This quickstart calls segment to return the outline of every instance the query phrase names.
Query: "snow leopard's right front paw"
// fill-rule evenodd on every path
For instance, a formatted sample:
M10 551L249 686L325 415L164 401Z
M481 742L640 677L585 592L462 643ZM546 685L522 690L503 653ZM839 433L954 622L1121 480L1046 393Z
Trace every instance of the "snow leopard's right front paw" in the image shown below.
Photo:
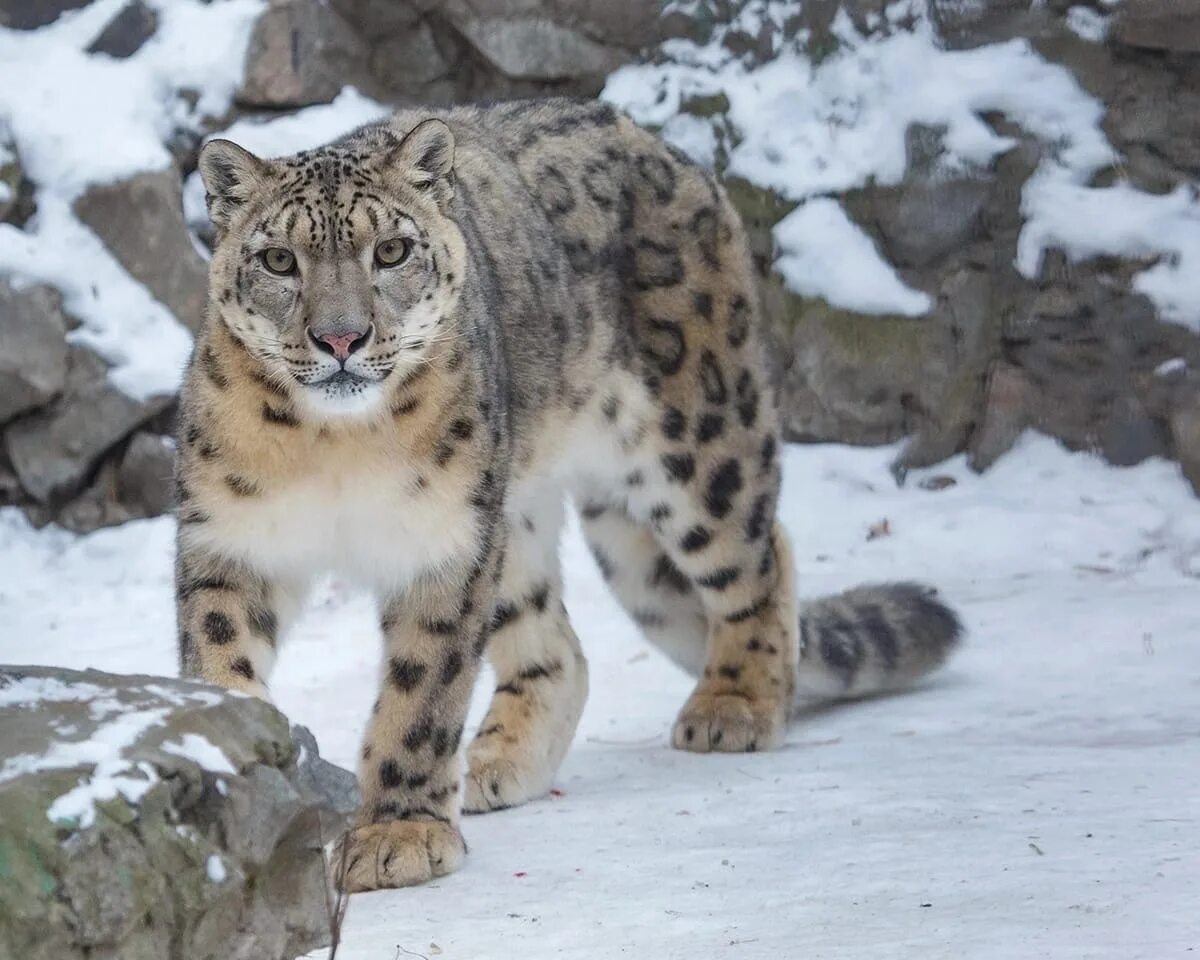
M331 865L337 887L348 893L353 893L415 885L453 872L462 864L466 853L466 846L458 827L435 821L389 821L360 826L349 831L334 851Z

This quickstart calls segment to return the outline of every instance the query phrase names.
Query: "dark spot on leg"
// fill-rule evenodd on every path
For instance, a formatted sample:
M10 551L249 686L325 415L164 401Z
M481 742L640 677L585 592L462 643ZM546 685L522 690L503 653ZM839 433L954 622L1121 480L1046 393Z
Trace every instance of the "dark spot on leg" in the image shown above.
M687 483L695 474L695 462L693 456L687 452L677 454L667 454L662 457L661 461L670 479L680 483Z
M209 642L216 645L226 645L233 642L236 638L236 632L232 620L224 613L213 611L205 615L202 626L204 634Z
M648 583L650 587L666 589L681 594L688 594L691 590L691 582L674 564L664 552L658 556L654 566L648 578Z
M712 532L700 524L689 529L680 542L680 548L686 553L694 553L706 547L712 540Z
M461 653L457 650L453 650L448 652L442 666L442 668L439 678L441 684L447 685L454 681L462 671L463 663L463 658Z
M698 444L706 444L719 437L724 432L725 420L720 414L706 413L700 417L696 427L696 440Z
M401 787L404 781L403 773L394 759L387 759L380 764L379 769L379 780L382 787L386 789L395 789Z
M672 440L677 440L681 438L686 429L686 418L681 411L675 408L668 408L663 415L662 426L662 431L665 437Z
M706 400L715 405L723 405L728 399L728 393L724 378L714 354L709 350L704 350L701 355L699 365L699 372L702 391Z
M745 527L746 540L751 541L758 540L767 533L771 498L768 494L762 494L754 500L746 520Z
M427 670L427 666L412 659L399 656L395 656L391 658L389 669L389 676L392 683L399 691L406 693L410 692L419 686Z
M733 501L743 484L740 465L736 460L728 459L713 469L709 476L705 497L705 505L711 515L718 519L724 518L732 509Z

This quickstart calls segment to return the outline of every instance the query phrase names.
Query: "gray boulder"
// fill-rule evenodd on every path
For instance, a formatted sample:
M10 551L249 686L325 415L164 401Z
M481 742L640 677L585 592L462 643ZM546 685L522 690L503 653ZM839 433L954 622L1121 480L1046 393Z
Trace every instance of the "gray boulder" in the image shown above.
M100 53L119 59L125 59L135 54L155 32L158 25L158 12L140 0L130 0L105 27L88 48L87 53Z
M0 886L0 956L36 960L284 960L329 943L329 894L324 849L345 827L354 802L353 775L321 761L308 731L290 731L286 719L270 705L197 684L151 676L123 676L40 667L0 667L0 848L5 854L5 883Z
M73 345L69 348L67 377L63 395L51 405L14 421L5 432L7 453L24 489L39 502L48 503L61 500L79 490L107 452L170 403L170 397L163 396L140 400L129 397L110 383L105 363L88 349Z
M457 24L463 34L489 63L510 79L550 81L577 78L601 78L627 61L627 54L596 42L577 30L556 23L540 16L525 16L509 18L490 18L473 16L464 18Z
M362 85L367 53L362 40L336 10L321 0L282 0L271 5L256 22L247 53L244 78L237 95L238 102L245 106L273 108L298 107L331 101L347 82Z
M1200 52L1200 7L1187 0L1125 0L1117 12L1113 33L1114 40L1124 45L1151 50L1195 54Z
M120 500L141 516L150 517L169 512L173 505L173 485L175 450L173 442L168 438L145 431L139 431L131 439L122 459L117 479L117 493Z
M0 0L0 26L21 30L35 29L53 22L63 13L86 6L91 0Z
M141 429L130 440L123 452L119 448L104 460L91 482L82 492L62 505L27 505L26 512L36 526L54 522L74 532L85 533L131 520L156 516L169 512L173 505L173 473L174 447L167 438Z
M653 0L444 0L273 0L256 24L247 56L244 82L236 99L245 107L286 108L330 101L347 82L376 98L395 103L437 103L556 94L595 95L602 88L606 74L663 37L662 2Z
M74 206L77 216L100 237L108 249L127 271L172 312L178 320L194 332L200 329L204 317L207 295L207 265L189 237L182 210L182 187L178 171L172 169L138 174L120 182L90 187Z
M38 286L17 290L6 280L0 279L0 367L0 425L18 415L43 406L61 393L66 383L67 369L66 318L63 312L61 297L53 288Z
M872 217L892 262L901 267L923 268L962 248L980 233L980 222L992 188L992 176L986 171L949 172L942 164L944 131L914 125L906 135L908 160L906 177L899 187L873 189Z

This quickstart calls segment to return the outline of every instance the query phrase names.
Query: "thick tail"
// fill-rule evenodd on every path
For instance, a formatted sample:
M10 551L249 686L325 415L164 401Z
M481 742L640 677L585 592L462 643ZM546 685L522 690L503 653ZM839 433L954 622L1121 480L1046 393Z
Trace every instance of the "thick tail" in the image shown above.
M797 694L800 701L848 699L905 688L940 666L956 647L964 631L956 614L938 598L936 591L924 585L902 582L855 587L839 595L813 600L799 610ZM707 622L699 594L668 558L651 532L619 508L585 505L582 514L583 531L609 585L649 640L691 675L699 676L705 665ZM788 550L786 534L780 531L776 541L781 550ZM782 569L791 569L790 557L780 562Z
M956 613L941 600L935 589L912 581L858 586L834 596L817 599L802 608L800 616L800 646L797 679L798 696L807 699L835 699L856 698L908 687L942 665L958 645L964 630Z

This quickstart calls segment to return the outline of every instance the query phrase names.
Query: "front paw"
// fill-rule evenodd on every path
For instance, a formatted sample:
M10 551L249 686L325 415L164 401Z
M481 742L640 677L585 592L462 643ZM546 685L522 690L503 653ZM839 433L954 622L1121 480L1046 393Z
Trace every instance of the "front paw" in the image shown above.
M765 698L754 699L743 693L716 693L697 689L682 709L673 729L672 744L674 748L698 752L749 752L773 749L781 743L786 731L787 705L780 700Z
M389 821L360 826L349 831L335 850L332 861L335 882L344 892L351 893L415 885L452 872L461 865L466 853L465 843L457 827L436 821Z

